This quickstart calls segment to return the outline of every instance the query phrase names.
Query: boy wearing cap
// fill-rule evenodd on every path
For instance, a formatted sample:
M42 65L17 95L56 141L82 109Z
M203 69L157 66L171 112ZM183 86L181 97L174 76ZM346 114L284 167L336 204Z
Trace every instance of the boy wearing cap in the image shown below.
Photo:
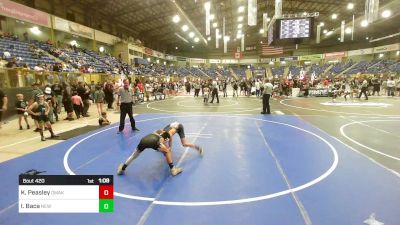
M38 100L31 105L29 106L28 111L30 114L35 116L35 119L39 125L39 127L38 128L41 136L41 140L44 141L46 140L43 134L44 123L45 124L51 134L51 138L60 137L57 135L55 135L52 129L51 122L50 124L48 116L50 108L48 104L45 100L43 94L39 94L36 96Z

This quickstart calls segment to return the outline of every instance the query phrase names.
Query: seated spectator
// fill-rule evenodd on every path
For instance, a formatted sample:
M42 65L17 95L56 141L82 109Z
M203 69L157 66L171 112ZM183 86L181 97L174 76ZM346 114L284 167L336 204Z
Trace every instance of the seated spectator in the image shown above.
M100 117L98 121L100 126L102 126L111 124L111 123L107 118L107 114L106 112L102 112L101 115L101 119Z

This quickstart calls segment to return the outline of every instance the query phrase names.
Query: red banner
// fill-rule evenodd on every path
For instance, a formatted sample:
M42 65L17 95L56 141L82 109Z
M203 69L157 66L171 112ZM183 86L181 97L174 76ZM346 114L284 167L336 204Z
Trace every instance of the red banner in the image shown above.
M152 56L153 54L153 50L149 48L144 48L145 55L146 54Z
M324 58L326 59L341 58L346 56L346 52L333 52L331 53L326 53Z
M49 23L50 19L49 18L49 14L40 11L8 0L0 0L0 14L5 16L10 17L40 25L48 27L50 26Z

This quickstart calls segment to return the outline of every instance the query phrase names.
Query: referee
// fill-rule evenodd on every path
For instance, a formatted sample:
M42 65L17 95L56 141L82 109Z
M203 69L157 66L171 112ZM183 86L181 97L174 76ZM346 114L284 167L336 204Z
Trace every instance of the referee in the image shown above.
M119 89L118 94L118 98L117 103L119 107L120 105L120 122L118 134L123 132L125 121L126 115L127 113L130 119L132 131L139 131L139 130L135 125L135 121L132 114L133 101L134 93L133 89L129 86L129 80L125 78L123 82L124 86Z
M270 110L270 106L269 101L273 91L273 86L268 79L267 82L262 86L264 86L263 95L263 112L262 110L261 114L271 114Z

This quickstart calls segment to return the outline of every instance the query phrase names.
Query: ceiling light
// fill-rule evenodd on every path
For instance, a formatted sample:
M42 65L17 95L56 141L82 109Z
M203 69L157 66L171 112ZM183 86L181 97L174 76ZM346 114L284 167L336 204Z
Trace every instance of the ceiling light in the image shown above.
M348 26L345 30L346 35L347 34L351 34L352 33L352 29L349 27Z
M194 46L191 47L194 48Z
M228 36L224 36L224 41L228 42L229 40L230 42L230 37Z
M329 31L326 29L324 29L323 32L325 34Z
M274 63L275 62L271 61L270 60L269 65L274 65Z
M30 30L33 34L38 35L42 32L41 31L37 26L33 26L35 27L30 28Z
M105 50L103 46L102 45L99 49L100 52L104 52L104 50Z
M396 55L399 56L400 55L400 51L396 51Z
M265 33L264 32L264 29L260 29L259 32L261 34Z
M242 30L238 30L237 33L240 34L242 33Z
M190 32L189 35L190 38L193 38L195 36L194 32Z
M207 10L208 9L209 10L211 6L211 3L209 2L205 2L204 4L204 8Z
M238 39L242 37L242 34L238 33L237 32L236 38Z
M268 17L267 20L267 22L270 22L271 18Z
M214 20L215 19L215 15L214 14L210 14L210 20Z
M177 45L175 48L176 49L178 49Z
M207 40L210 41L211 41L211 37L208 37Z
M264 42L260 41L260 45L261 44Z
M307 14L307 12L304 12L303 15L306 16Z
M381 58L385 55L382 53L381 53L379 54L379 58Z
M238 18L238 22L242 22L243 20L243 16L239 16Z
M348 3L347 8L348 10L352 10L354 7L354 3Z
M363 27L367 27L369 23L368 22L367 20L363 20L361 23L362 28Z
M366 37L366 40L369 40L369 37Z
M186 32L188 29L188 25L184 24L186 25L184 25L181 27L182 31Z
M382 13L382 17L385 18L387 18L391 16L391 11L389 10L384 10Z
M244 26L242 24L238 24L238 27L236 28L240 29Z
M199 42L199 38L197 37L195 37L194 40L196 43Z
M322 27L324 26L324 22L320 22L319 26L320 24L320 27Z
M176 23L180 22L180 19L179 15L175 15L172 20L173 20L174 23Z
M240 13L244 12L245 8L244 6L239 6L238 11Z
M285 61L281 61L281 64L286 64L286 62Z
M333 32L334 31L329 31L325 34L328 36L330 36Z
M212 24L214 29L215 28L218 26L217 22L215 22Z
M333 20L337 19L338 15L334 13L334 15L333 13L331 17Z

